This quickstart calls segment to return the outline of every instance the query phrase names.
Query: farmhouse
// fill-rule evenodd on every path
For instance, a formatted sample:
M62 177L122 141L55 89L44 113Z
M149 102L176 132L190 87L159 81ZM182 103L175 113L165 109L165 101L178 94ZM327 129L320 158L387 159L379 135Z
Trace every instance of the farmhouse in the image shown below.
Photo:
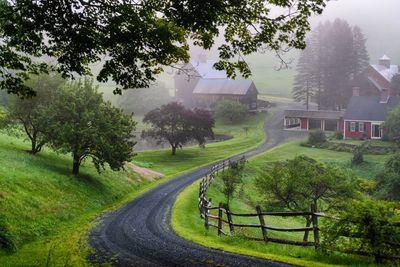
M384 134L382 126L388 112L400 104L400 98L394 90L390 87L392 77L400 71L399 65L391 65L389 58L386 55L379 59L379 65L371 64L369 67L367 77L371 87L373 90L372 95L364 96L360 96L360 88L357 87L353 88L353 95L350 100L345 111L317 110L286 110L284 113L284 129L290 129L308 130L319 129L326 131L343 131L344 138L356 138L381 139Z
M212 109L217 102L224 100L230 100L239 102L247 106L249 110L253 110L257 109L257 101L258 91L254 83L250 80L233 80L228 78L226 72L217 70L213 67L216 61L212 60L207 60L202 56L198 61L192 60L178 71L174 77L175 85L175 96L182 101L185 105Z

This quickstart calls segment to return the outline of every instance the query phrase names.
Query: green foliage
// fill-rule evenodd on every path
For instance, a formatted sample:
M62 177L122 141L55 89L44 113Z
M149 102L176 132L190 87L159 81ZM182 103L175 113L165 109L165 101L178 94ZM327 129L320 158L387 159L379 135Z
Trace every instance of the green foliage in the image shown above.
M386 257L399 255L400 251L399 247L400 243L400 227L396 225L400 220L400 207L399 203L390 203L374 200L366 200L362 201L352 201L346 205L346 209L339 213L339 219L326 229L326 233L324 237L324 247L333 250L339 250L358 254L374 256L377 263L380 263Z
M149 137L157 139L159 143L166 141L170 144L172 151L172 155L176 155L176 149L183 146L186 143L191 140L196 140L200 146L204 146L207 137L212 138L214 137L213 129L215 122L210 112L200 109L193 109L195 110L186 109L182 104L175 102L170 103L162 106L147 113L142 121L145 123L151 124L152 128L142 132L142 137Z
M333 137L334 139L339 140L343 140L343 132L340 130L338 130L334 132Z
M400 93L400 74L397 74L393 76L391 82L391 88L397 92L398 93Z
M313 204L321 209L326 209L334 207L340 202L356 196L354 189L354 181L337 168L330 165L324 165L306 156L298 156L293 159L280 162L273 163L272 167L266 167L258 176L255 181L255 185L259 193L263 195L269 208L277 209L282 208L286 208L290 210L301 211L309 210L311 204Z
M10 97L10 101L8 109L9 111L9 115L10 127L13 127L12 122L16 122L22 125L25 133L31 144L30 154L35 154L41 151L42 147L49 141L46 135L49 131L49 110L61 88L65 84L65 80L59 75L54 73L52 74L43 74L38 76L34 76L25 84L36 91L36 96L28 99L23 99L16 97ZM17 137L20 133L20 131L8 131L17 135Z
M311 131L309 134L308 140L308 144L315 145L323 143L325 143L327 139L326 138L325 132L321 130L314 130L316 131Z
M400 189L400 153L396 153L391 157L388 160L385 164L384 171L378 174L376 178L377 185L376 186L376 195L378 198L390 201L400 201L400 193L399 195Z
M243 120L246 116L248 111L247 110L246 106L238 102L230 100L223 100L217 104L215 112L216 117L225 119L231 122L231 123L235 122L239 122Z
M385 130L385 134L383 135L388 135L389 139L395 142L400 143L400 107L397 107L389 111L385 122L384 122L383 127Z
M368 149L370 143L366 142L358 146L356 146L353 150L353 157L351 161L352 164L357 165L362 164L364 161L364 154L367 149Z
M238 185L242 183L243 170L245 165L245 161L243 160L239 160L241 161L234 162L230 162L229 165L228 169L221 174L221 179L223 183L223 187L222 191L226 198L226 202L229 208L230 201L234 195Z
M16 245L14 240L14 236L11 232L9 228L6 224L4 220L4 217L0 217L0 250L4 250L10 252L12 252L16 250Z
M114 170L119 170L124 167L124 162L130 160L133 155L133 147L135 143L133 140L133 132L135 128L135 123L130 116L124 114L120 109L113 107L110 102L104 102L101 94L97 92L97 88L93 86L93 81L86 78L85 80L72 83L61 91L50 110L50 115L48 119L50 122L48 138L52 147L63 152L71 152L73 157L73 173L77 175L81 164L86 158L91 158L97 170L104 169L105 162Z
M32 95L33 91L22 83L30 73L45 72L50 66L45 60L47 56L54 57L57 62L54 68L65 75L85 75L89 73L88 65L106 59L97 77L98 81L105 82L112 78L117 84L116 92L129 88L143 88L150 85L165 66L172 65L189 59L189 47L187 40L189 36L197 46L207 49L212 47L215 38L221 35L220 29L224 28L223 37L225 42L217 48L221 60L217 65L217 69L225 69L228 75L234 79L238 70L246 78L250 73L250 68L244 60L233 60L239 55L247 55L267 46L276 52L281 48L305 48L304 40L310 25L308 18L314 14L320 14L325 6L325 0L307 0L295 3L291 0L270 0L232 1L228 3L224 0L189 1L155 0L150 3L142 2L103 0L65 2L39 1L25 1L21 2L7 1L0 2L0 37L3 41L0 47L0 58L4 59L0 67L14 70L13 74L6 71L0 72L0 88L21 95ZM259 25L257 32L250 30L249 25ZM271 13L274 8L281 10L281 14ZM275 18L280 21L276 24Z

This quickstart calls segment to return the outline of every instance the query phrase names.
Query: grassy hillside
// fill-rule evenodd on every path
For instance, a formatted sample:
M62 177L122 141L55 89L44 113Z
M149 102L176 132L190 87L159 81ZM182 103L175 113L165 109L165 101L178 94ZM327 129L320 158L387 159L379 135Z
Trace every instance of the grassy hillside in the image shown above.
M228 141L211 144L202 149L197 146L185 148L178 151L176 157L170 155L169 150L142 152L134 159L142 164L153 168L166 174L166 177L157 181L150 181L140 177L131 170L116 172L107 170L99 175L89 161L85 163L78 178L71 175L71 158L67 155L59 155L47 148L34 157L25 151L30 147L28 143L0 132L0 236L6 228L7 238L16 245L16 252L8 252L0 249L0 266L83 266L88 265L86 259L90 252L87 242L88 231L96 224L95 218L100 214L105 211L119 206L143 192L179 173L243 151L265 140L263 126L267 114L263 113L252 117L241 124L234 126L225 123L221 121L217 122L216 133L231 134L234 138ZM252 127L247 136L242 128L246 126Z
M86 234L95 215L119 202L151 184L151 181L144 181L131 170L116 172L108 170L99 175L89 161L85 163L78 178L71 175L71 160L69 156L57 154L47 149L35 156L28 154L25 150L29 148L29 144L18 139L0 133L0 204L1 222L0 228L6 228L10 238L17 248L17 253L0 252L0 266L45 266L49 261L51 266L56 265L66 265L80 266L86 264L85 256L89 250L86 244Z
M307 248L271 243L265 244L259 241L252 241L239 237L245 235L249 235L261 237L260 229L253 229L245 230L237 229L237 237L218 237L215 229L211 227L208 233L204 228L203 222L199 217L197 206L198 182L185 189L179 196L173 208L172 223L174 230L183 237L206 246L249 255L306 266L374 266L372 259L351 256L335 253L329 256L315 252L313 248ZM246 169L247 174L244 178L244 185L231 203L231 209L236 212L241 213L255 212L254 204L262 200L252 182L261 168L270 162L291 158L303 154L324 162L332 162L340 165L354 175L366 178L372 178L375 173L379 171L387 156L365 156L367 163L356 167L350 165L351 153L340 152L302 147L299 142L292 142L278 147L249 160ZM293 219L266 216L267 225L281 227L304 227L305 223L303 218ZM225 202L225 198L221 192L222 183L215 179L206 196L212 198L214 205L220 202ZM303 240L300 233L278 233L274 232L272 236L296 240ZM234 217L235 223L259 223L253 219Z
M194 168L246 151L262 143L265 139L265 135L263 126L267 113L259 113L256 115L251 115L242 123L233 125L221 120L216 121L215 134L227 134L233 136L230 140L208 144L203 148L198 146L186 147L177 150L176 156L171 156L171 151L168 149L153 151L147 151L139 152L133 160L138 164L152 169L159 172L163 173L168 176L174 176L181 172L187 171ZM249 128L248 133L244 132L244 126Z

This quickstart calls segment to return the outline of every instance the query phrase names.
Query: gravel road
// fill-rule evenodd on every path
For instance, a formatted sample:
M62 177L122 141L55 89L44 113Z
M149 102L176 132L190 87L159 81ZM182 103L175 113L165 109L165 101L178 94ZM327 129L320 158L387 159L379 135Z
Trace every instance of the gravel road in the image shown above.
M201 246L186 240L176 235L173 231L170 224L171 214L171 209L176 197L182 190L207 173L211 169L210 165L172 179L135 199L116 211L105 215L98 226L90 233L89 242L96 252L90 257L92 261L100 262L112 262L113 266L287 266L286 264L230 253ZM255 149L231 158L232 159L238 158L245 154L246 158L256 155L291 139L297 139L303 134L296 132L281 131L283 122L283 110L289 107L293 109L293 104L280 103L273 111L273 116L267 120L264 127L269 139L266 142Z

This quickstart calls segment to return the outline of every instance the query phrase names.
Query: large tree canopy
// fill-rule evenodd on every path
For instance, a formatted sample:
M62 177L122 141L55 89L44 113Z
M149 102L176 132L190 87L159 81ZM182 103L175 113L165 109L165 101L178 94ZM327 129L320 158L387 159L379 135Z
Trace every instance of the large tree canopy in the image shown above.
M104 64L96 79L101 82L112 80L117 84L116 92L129 88L146 87L154 80L154 76L162 71L162 67L188 60L188 40L193 40L194 44L207 49L211 47L215 37L223 33L225 41L219 48L221 61L215 67L226 70L233 78L238 69L245 77L251 74L247 64L242 60L242 56L256 51L261 48L269 48L275 50L282 48L305 48L305 33L310 29L308 18L314 13L321 13L328 0L251 0L247 1L229 0L144 0L140 1L130 0L121 1L109 0L101 0L35 1L19 0L12 1L0 0L0 88L22 96L34 95L32 89L24 85L23 81L28 79L28 73L36 73L44 71L51 66L45 61L49 57L57 59L57 64L51 67L68 76L75 74L83 75L89 73L88 64L104 60ZM274 8L281 11L276 16L270 12Z

